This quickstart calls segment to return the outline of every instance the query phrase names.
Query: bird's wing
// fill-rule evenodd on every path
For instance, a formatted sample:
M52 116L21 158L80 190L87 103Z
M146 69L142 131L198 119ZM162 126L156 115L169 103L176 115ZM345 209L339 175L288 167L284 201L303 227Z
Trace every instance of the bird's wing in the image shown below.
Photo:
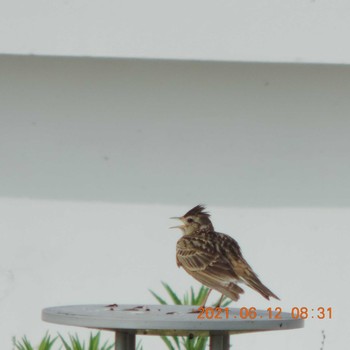
M178 266L182 266L186 271L201 283L220 292L235 301L239 299L239 294L245 292L235 283L238 279L238 277L232 268L230 261L222 253L218 244L216 244L216 240L202 238L200 237L188 237L184 236L177 242L177 258Z
M197 272L205 272L206 275L214 277L222 281L235 280L236 276L228 260L218 251L214 241L199 237L188 237L184 236L177 242L177 261L178 265L183 267L186 271L193 275Z

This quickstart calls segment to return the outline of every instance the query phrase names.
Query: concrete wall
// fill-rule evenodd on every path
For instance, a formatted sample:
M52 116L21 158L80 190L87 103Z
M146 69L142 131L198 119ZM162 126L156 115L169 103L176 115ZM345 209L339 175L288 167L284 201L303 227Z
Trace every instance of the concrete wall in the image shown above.
M25 2L17 0L1 0L0 25L0 52L12 54L30 54L76 56L187 59L233 61L294 62L329 63L350 63L350 48L347 44L350 25L348 16L350 5L347 0L320 1L316 0L215 0L179 0L175 1L159 0L140 1L82 0L56 0L52 2L41 0L33 0Z
M90 200L139 203L189 203L205 201L218 205L251 206L348 206L350 202L350 169L349 156L350 67L288 65L170 62L150 61L28 58L2 57L0 63L1 131L1 185L0 192L1 196L69 200Z
M0 343L9 349L12 335L39 339L46 329L65 331L63 327L46 325L40 321L40 310L45 306L81 303L154 303L148 288L161 292L160 280L168 281L181 292L197 283L176 267L174 253L179 234L166 229L173 223L167 217L182 214L195 204L208 203L217 230L232 234L240 243L247 258L266 284L282 298L282 303L268 302L248 290L237 305L264 308L281 305L286 311L294 306L334 307L334 319L327 321L309 319L304 330L239 336L233 338L235 348L307 349L320 347L323 328L326 333L326 346L333 349L346 347L349 342L347 314L349 281L347 269L350 261L347 246L349 242L349 153L350 69L345 66L320 66L112 60L0 57L0 234ZM145 338L145 348L164 348L157 339Z

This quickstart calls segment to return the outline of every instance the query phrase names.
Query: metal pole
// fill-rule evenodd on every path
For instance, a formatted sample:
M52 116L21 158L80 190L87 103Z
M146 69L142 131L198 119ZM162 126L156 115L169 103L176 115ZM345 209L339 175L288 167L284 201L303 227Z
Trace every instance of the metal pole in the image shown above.
M210 338L210 350L229 350L230 346L230 342L229 334L225 334L221 335L211 335Z
M115 334L115 350L135 350L136 339L136 335L132 333L129 333L116 331Z
M225 350L229 350L230 348L230 335L228 334L226 334L222 337L224 338L223 341L224 348Z

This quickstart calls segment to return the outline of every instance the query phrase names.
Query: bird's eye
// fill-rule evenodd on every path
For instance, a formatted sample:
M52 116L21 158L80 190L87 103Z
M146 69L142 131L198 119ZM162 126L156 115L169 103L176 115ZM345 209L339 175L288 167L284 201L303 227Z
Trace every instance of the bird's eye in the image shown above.
M187 221L188 223L192 223L194 220L192 218L188 218Z

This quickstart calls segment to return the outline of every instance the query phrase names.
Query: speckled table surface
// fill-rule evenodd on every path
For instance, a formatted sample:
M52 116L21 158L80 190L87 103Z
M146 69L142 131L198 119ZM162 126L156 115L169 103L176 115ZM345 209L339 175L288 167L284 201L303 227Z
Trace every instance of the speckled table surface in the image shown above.
M207 336L211 336L211 349L227 349L229 345L229 334L274 330L282 330L300 328L304 327L304 321L300 319L293 319L289 313L281 313L277 315L266 310L252 310L232 308L215 309L207 307L206 312L197 312L198 307L194 306L162 305L76 305L45 308L42 312L42 320L49 322L59 324L111 330L116 331L116 350L130 350L135 348L135 334Z

